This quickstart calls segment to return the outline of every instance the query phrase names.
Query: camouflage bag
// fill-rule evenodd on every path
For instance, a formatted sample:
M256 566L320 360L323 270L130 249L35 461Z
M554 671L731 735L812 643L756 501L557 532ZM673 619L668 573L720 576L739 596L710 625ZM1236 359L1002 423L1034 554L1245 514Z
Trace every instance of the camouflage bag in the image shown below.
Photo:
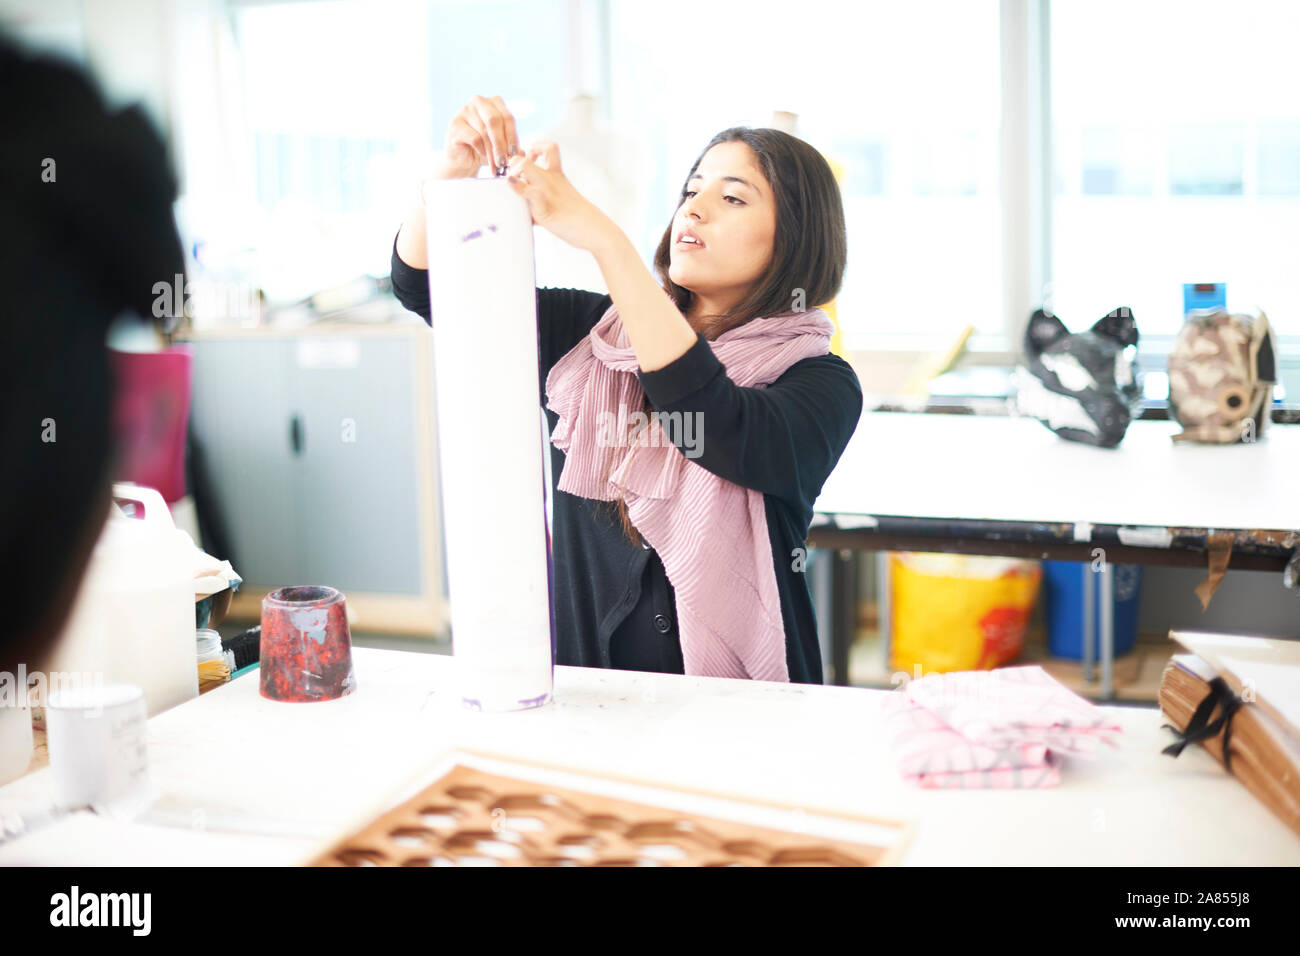
M1276 381L1274 344L1268 321L1262 310L1257 316L1229 313L1222 310L1196 310L1188 314L1168 358L1170 414L1184 429L1173 440L1222 443L1249 442L1260 436L1270 417L1272 388Z

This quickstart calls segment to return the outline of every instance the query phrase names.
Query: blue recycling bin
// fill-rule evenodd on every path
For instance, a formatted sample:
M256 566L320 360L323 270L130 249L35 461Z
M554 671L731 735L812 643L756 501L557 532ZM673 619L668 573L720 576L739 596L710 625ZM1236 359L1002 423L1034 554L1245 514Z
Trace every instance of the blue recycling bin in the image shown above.
M1090 569L1090 562L1043 561L1043 598L1049 652L1056 657L1081 660L1083 656L1083 596L1085 575L1098 573ZM1141 565L1115 565L1111 566L1112 578L1114 654L1118 656L1132 650L1136 640L1142 573ZM1094 604L1093 615L1094 634L1099 636L1100 620L1100 581L1095 579L1093 593ZM1100 660L1100 636L1094 638L1094 660Z

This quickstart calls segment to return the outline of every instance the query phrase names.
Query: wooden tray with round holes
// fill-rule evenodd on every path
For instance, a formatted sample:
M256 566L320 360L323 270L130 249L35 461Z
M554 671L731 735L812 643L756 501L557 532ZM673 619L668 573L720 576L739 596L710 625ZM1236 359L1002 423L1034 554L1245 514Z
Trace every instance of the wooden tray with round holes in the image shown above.
M528 764L529 777L492 772L455 760L434 782L331 845L308 863L313 866L445 866L468 865L551 866L727 866L869 866L893 864L910 837L910 823L836 815L714 797L697 793L633 785L631 790L657 800L641 802L610 796L611 780L589 776L589 786L581 786L581 776L560 771L567 785L557 785ZM799 830L754 824L755 814L795 823ZM720 812L711 816L685 811L680 807L701 800ZM825 836L836 829L854 833L851 838ZM728 818L727 807L734 808L742 819Z

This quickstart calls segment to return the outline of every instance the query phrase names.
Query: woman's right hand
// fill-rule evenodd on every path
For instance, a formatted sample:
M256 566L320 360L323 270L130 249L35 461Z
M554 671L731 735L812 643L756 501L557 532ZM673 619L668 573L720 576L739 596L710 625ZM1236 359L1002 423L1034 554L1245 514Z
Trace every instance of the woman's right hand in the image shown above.
M444 151L444 171L448 178L473 177L481 166L488 165L494 169L506 163L510 157L520 152L514 118L500 96L488 97L474 96L453 118L448 127Z
M427 269L424 185L430 179L473 178L482 165L497 167L505 164L510 157L521 153L514 120L501 97L474 96L453 118L448 127L444 150L430 174L420 180L411 206L395 240L395 250L401 261L413 268Z

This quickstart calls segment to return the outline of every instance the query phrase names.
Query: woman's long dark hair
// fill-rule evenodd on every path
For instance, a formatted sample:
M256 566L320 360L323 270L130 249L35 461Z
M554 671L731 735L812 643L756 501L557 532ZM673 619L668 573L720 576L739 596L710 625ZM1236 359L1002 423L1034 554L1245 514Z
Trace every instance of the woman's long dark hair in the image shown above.
M732 127L716 134L700 154L683 181L678 208L685 197L689 181L710 149L721 143L743 142L752 150L773 193L776 207L772 258L768 271L750 288L749 293L723 315L702 317L701 330L709 341L756 318L790 314L800 300L809 308L832 301L840 289L846 264L847 246L843 207L839 186L826 159L805 141L777 129ZM673 225L671 218L654 255L654 265L663 285L683 314L687 314L695 295L669 278ZM628 518L625 499L615 502L620 522L629 539L640 545L640 536ZM647 397L642 408L648 420L654 409Z

